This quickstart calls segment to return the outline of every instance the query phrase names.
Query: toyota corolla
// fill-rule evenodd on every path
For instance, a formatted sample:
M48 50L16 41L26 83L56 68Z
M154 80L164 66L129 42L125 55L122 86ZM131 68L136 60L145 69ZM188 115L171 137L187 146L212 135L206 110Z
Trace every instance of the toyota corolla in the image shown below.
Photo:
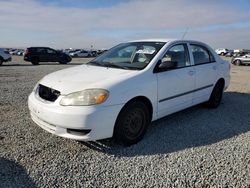
M224 90L228 87L230 78L229 74L230 68L230 64L222 59L207 45L201 42L196 41L184 40L152 39L127 42L118 45L86 64L77 66L52 73L46 76L38 82L28 99L28 103L32 119L38 125L47 131L59 136L82 141L98 140L113 137L116 141L125 145L129 145L134 144L141 140L145 134L147 129L151 122L170 114L200 103L205 103L209 107L215 108L219 106Z

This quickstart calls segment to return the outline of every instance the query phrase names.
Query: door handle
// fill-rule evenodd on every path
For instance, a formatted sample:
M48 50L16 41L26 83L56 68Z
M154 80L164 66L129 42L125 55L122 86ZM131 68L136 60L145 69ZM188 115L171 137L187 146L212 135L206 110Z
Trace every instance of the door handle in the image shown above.
M195 74L195 71L192 70L187 73L191 76Z
M218 68L215 66L212 67L214 71L215 70Z

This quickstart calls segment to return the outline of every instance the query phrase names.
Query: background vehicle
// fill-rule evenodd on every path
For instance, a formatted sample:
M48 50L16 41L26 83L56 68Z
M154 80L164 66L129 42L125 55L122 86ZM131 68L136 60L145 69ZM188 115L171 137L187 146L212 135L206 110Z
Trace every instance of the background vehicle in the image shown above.
M238 65L249 65L250 63L250 54L248 54L243 56L237 57L232 59L232 64L240 66Z
M230 53L229 51L226 55L225 53L225 57L233 57L234 53L232 50Z
M91 57L92 55L90 51L82 50L78 50L80 51L75 51L68 54L72 57Z
M7 50L0 48L0 65L2 65L4 61L5 62L11 61L11 59L12 59L10 54Z
M25 50L21 50L23 49L19 50L18 51L16 54L16 55L21 56L23 56L25 52Z
M229 52L229 50L225 48L218 48L220 49L216 49L215 52L219 55L223 56Z
M27 61L31 62L34 65L38 65L40 61L41 62L58 62L61 64L66 64L71 61L71 57L68 55L59 51L57 51L51 48L45 47L30 47L29 49L28 47L24 55L24 60Z
M233 57L240 57L248 54L246 53L248 52L234 52Z

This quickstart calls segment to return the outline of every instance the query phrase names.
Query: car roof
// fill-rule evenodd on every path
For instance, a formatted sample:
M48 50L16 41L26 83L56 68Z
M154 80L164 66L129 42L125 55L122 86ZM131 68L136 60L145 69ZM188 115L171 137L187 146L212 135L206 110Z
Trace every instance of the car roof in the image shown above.
M53 49L49 47L30 47L27 49L38 48L48 48Z
M153 38L149 39L147 39L133 40L128 42L166 42L164 43L173 42L186 42L193 43L191 42L195 43L199 43L204 44L203 42L193 40L179 39L163 38Z

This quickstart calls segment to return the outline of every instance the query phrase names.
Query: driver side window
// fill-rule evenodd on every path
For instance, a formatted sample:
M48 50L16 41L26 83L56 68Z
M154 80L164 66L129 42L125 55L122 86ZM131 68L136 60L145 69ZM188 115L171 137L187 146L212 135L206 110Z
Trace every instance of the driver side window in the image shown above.
M162 61L169 61L176 62L176 68L180 68L189 66L191 65L189 56L188 49L186 44L179 44L171 47L166 53L162 59Z

